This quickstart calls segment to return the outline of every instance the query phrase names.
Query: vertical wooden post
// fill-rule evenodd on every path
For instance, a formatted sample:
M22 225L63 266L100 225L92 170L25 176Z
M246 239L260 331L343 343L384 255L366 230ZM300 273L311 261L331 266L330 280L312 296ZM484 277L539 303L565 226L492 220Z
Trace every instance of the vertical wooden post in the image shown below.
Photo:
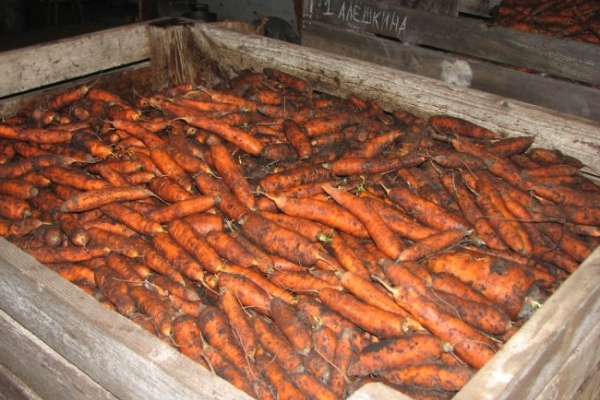
M187 31L187 27L194 24L193 22L179 19L168 19L155 22L148 25L148 30L150 47L152 86L153 89L158 90L170 86L186 83L194 83L196 74L189 47L189 43Z

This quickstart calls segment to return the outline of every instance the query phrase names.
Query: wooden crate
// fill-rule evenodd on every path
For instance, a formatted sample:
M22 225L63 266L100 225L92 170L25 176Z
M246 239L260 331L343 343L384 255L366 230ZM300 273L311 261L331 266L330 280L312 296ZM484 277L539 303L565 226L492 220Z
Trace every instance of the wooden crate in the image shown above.
M13 398L22 399L112 399L162 399L166 398L241 399L248 397L119 314L106 309L92 298L5 240L0 239L0 384ZM182 28L200 77L217 73L232 76L241 70L274 67L305 79L321 90L343 96L351 93L375 101L387 110L403 109L424 117L441 113L461 117L508 136L536 135L535 146L555 148L579 158L593 170L600 170L597 152L600 147L600 123L554 112L375 64L253 35L244 35L209 24L190 23ZM460 399L592 399L599 395L600 321L600 250L596 250L582 265L454 398ZM0 54L0 86L4 91L0 110L11 110L30 101L40 88L56 83L63 85L96 82L125 72L114 68L143 69L151 54L147 24L138 24L31 48ZM409 399L403 395L380 384L366 385L353 395L352 399ZM38 81L20 82L17 71L37 71ZM104 46L117 50L111 58L99 50ZM80 58L71 51L75 45L80 46Z
M486 19L442 14L402 7L392 0L369 0L358 2L350 2L343 0L305 0L304 5L301 32L302 44L333 53L368 61L433 78L466 84L475 89L586 118L600 121L600 46L490 25ZM462 1L458 10L483 15L489 8L489 1ZM535 71L526 73L523 68Z

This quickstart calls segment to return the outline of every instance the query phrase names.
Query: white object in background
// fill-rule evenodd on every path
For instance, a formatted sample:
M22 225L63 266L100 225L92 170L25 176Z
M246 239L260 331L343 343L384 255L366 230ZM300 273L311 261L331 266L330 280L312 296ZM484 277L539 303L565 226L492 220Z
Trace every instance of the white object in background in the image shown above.
M442 80L448 83L454 84L458 86L465 87L469 87L471 84L472 76L473 74L470 65L466 61L462 60L455 60L454 62L450 62L444 59L441 64L442 71L441 76Z

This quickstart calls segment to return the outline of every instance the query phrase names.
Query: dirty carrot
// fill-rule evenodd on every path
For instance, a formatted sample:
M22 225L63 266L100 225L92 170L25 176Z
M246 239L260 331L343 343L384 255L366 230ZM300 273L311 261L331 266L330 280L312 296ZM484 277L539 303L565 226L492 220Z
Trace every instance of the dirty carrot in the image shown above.
M215 273L221 269L224 265L224 263L215 250L207 243L205 239L198 235L194 230L190 224L181 219L174 219L168 223L167 230L179 245L183 247L187 251L199 262L206 271Z
M429 331L438 338L452 346L452 351L464 361L475 368L480 368L494 356L497 347L490 339L461 320L443 311L437 304L413 291L401 286L393 287L381 280L382 284L392 293L397 303L408 312Z
M254 192L244 175L240 164L235 162L233 156L228 148L216 136L210 136L207 141L211 153L214 166L216 170L237 198L250 209L256 209Z
M472 232L471 230L457 229L450 229L434 234L411 245L402 251L397 258L398 262L416 261L435 253L449 248L459 243Z
M399 368L395 368L381 373L382 378L393 384L414 386L431 389L449 391L459 391L471 378L474 374L473 370L467 366L457 365L451 366L438 363L423 363L425 364L410 365Z
M109 217L123 224L137 232L143 234L152 235L157 233L164 232L163 226L153 221L148 220L141 214L120 203L110 203L100 207L100 210Z
M154 195L153 191L141 186L122 186L118 187L107 187L89 190L72 196L61 205L61 210L65 212L81 212L99 208L107 204L118 202L123 202L144 199Z
M263 348L274 356L279 363L290 372L300 372L304 370L303 360L300 354L296 352L292 345L285 336L277 334L272 324L268 322L261 316L252 316L251 323L259 342Z
M250 212L245 214L241 222L242 228L241 233L253 242L269 252L276 254L288 260L296 262L304 266L311 266L324 257L319 247L308 239L301 235L269 220L254 212Z
M258 350L259 344L251 325L248 316L243 308L233 289L223 286L219 290L218 306L226 315L236 336L242 347L245 353L250 360L254 360L254 357Z
M160 233L153 236L152 243L155 247L157 251L165 257L179 271L186 277L197 282L202 282L204 277L204 268L182 247L167 233Z
M172 335L176 348L183 354L195 361L207 366L203 357L202 342L202 334L195 318L184 314L175 318L172 323Z
M302 218L321 223L327 227L332 228L363 238L368 238L369 234L362 222L350 211L334 202L330 202L309 198L290 198L282 195L268 194L264 195L273 200L278 208L287 215Z
M385 340L369 345L360 351L354 361L350 366L348 372L349 376L364 376L408 365L422 363L428 361L434 361L440 357L443 351L442 343L439 338L427 333L417 333L409 335Z
M393 259L397 258L403 249L403 245L372 207L362 199L345 191L325 184L323 188L335 201L344 207L354 215L365 227L376 246L385 254Z
M278 298L273 298L271 302L270 313L271 317L276 324L298 354L307 355L312 347L312 339L309 326L304 321L300 319L295 309Z
M364 302L347 293L331 289L326 288L320 290L318 294L319 299L328 307L350 321L354 323L363 329L381 338L388 338L404 335L407 330L406 319L398 314L390 312Z

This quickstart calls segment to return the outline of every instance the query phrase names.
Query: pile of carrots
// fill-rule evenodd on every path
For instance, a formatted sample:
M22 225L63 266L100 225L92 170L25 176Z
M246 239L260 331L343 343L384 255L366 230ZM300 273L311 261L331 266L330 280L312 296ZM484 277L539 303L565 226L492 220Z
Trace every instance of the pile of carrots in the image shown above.
M462 119L441 115L425 119L402 111L386 112L373 102L350 95L344 98L316 91L310 83L275 69L244 73L213 89L181 85L127 101L111 92L86 85L55 96L0 123L0 234L106 305L129 318L251 396L262 399L344 399L367 382L381 381L416 399L450 399L597 246L600 238L600 188L581 172L581 162L558 151L533 147L532 137L505 138Z
M600 44L600 3L595 0L503 0L501 4L492 10L493 19L497 24L529 32L540 33L595 44Z

